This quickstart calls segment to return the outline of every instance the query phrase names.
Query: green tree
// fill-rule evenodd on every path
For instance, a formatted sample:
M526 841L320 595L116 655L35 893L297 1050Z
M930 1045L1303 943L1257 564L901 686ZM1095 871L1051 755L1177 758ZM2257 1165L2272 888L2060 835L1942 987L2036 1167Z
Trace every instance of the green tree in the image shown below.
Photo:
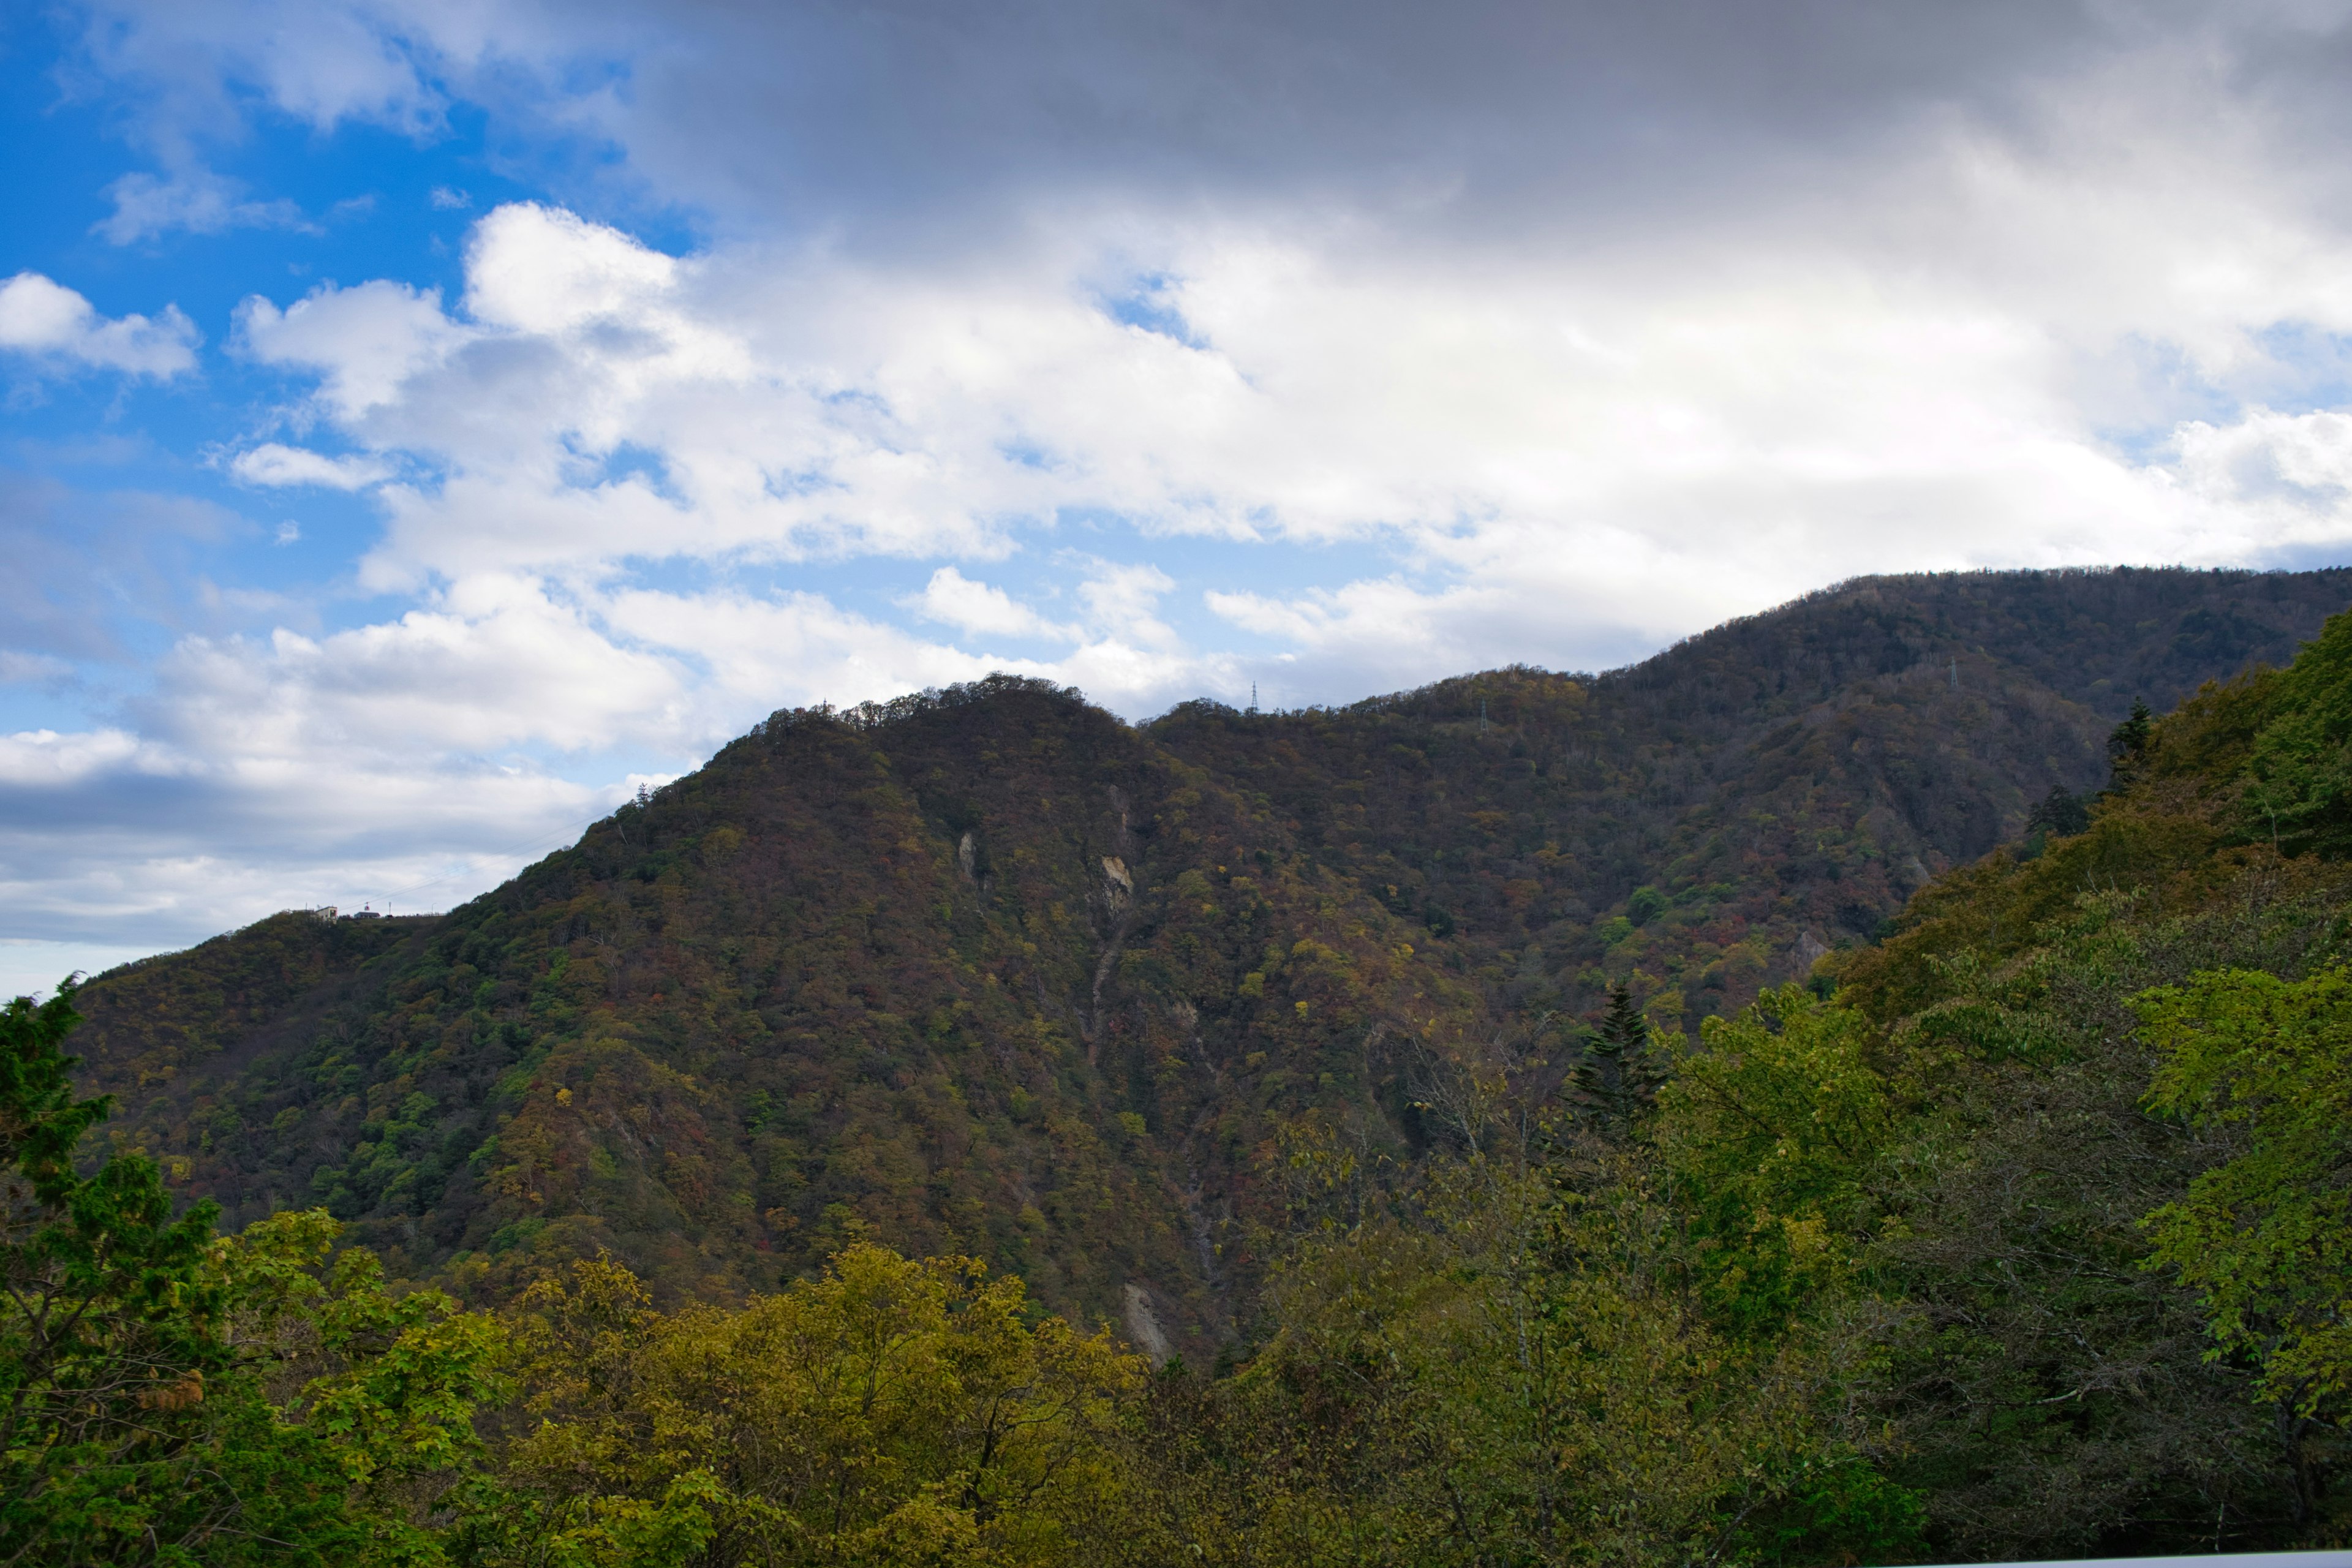
M1699 1254L1716 1309L1748 1332L1775 1331L1792 1316L1835 1300L1874 1216L1865 1185L1874 1163L1899 1130L1897 1091L1874 1062L1875 1032L1863 1016L1836 1003L1822 1003L1794 984L1766 993L1738 1017L1705 1021L1702 1049L1686 1056L1661 1096L1657 1140L1706 1242Z
M78 1021L70 982L44 1005L20 996L0 1008L0 1271L6 1297L0 1304L0 1562L87 1562L182 1553L247 1524L239 1500L207 1485L204 1434L224 1405L218 1383L233 1362L223 1330L227 1293L205 1267L215 1210L200 1203L177 1218L153 1163L133 1155L110 1158L89 1178L78 1174L73 1158L83 1135L110 1113L108 1099L76 1099L63 1042Z
M232 1239L215 1237L214 1206L200 1202L178 1215L152 1160L119 1153L83 1177L73 1162L80 1139L108 1114L104 1099L76 1099L63 1043L77 1021L70 983L44 1005L18 997L0 1010L0 1563L431 1563L440 1552L422 1516L471 1461L473 1407L492 1390L493 1327L432 1291L394 1296L371 1256L354 1249L326 1264L339 1226L322 1213L278 1215Z
M2147 992L2137 1001L2147 1037L2162 1056L2147 1100L2153 1107L2236 1130L2243 1142L2236 1154L2195 1177L2186 1195L2150 1215L2155 1264L2170 1267L2202 1296L2221 1352L2247 1357L2260 1368L2259 1391L2276 1405L2294 1468L2297 1524L2308 1525L2320 1486L2312 1438L2319 1430L2341 1427L2352 1393L2352 974L2337 967L2294 983L2259 971L2221 971Z
M2352 851L2352 614L2333 617L2290 667L2270 683L2264 721L2254 738L2246 768L2242 828L2248 838L2271 843L2288 853L2315 852L2336 858Z

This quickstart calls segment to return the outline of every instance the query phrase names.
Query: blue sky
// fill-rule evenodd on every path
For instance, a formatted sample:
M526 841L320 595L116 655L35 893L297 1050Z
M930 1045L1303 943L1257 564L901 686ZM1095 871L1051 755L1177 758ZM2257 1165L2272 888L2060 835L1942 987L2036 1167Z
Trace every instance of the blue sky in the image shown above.
M1861 572L2120 562L2303 566L2352 556L2345 6L1796 4L906 6L115 0L6 7L0 29L0 516L12 565L0 599L0 986L31 986L301 905L446 908L781 706L877 698L1009 668L1068 682L1135 719L1193 696L1332 703L1502 662L1606 668L1713 623Z

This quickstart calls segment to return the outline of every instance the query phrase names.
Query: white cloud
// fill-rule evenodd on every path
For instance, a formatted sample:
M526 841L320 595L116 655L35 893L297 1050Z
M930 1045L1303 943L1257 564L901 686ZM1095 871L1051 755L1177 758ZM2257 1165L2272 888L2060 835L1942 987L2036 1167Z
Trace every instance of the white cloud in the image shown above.
M1173 649L1181 646L1181 638L1156 616L1159 601L1176 586L1173 579L1150 564L1117 565L1102 563L1079 588L1079 595L1087 606L1090 623L1122 643L1138 643L1155 649Z
M590 789L535 769L452 765L331 747L303 757L178 756L168 771L143 771L133 760L78 769L67 788L0 775L0 901L12 936L155 947L185 945L282 909L373 901L405 912L448 907L545 854L625 797L620 784Z
M163 751L121 729L74 734L42 729L0 736L0 784L17 785L61 785L77 784L97 773L131 769L150 773L169 771L169 763Z
M194 347L201 339L193 323L174 306L168 306L154 319L134 313L112 320L99 314L85 297L37 273L26 271L0 283L0 346L42 359L160 378L175 376L195 367Z
M547 54L562 37L593 37L599 30L577 18L541 17L530 5L428 3L412 5L391 0L91 0L78 8L82 45L92 63L114 80L136 86L146 94L142 136L169 146L203 135L234 138L253 98L319 132L358 121L419 137L437 129L447 106L446 83L488 60Z
M447 907L570 838L626 795L622 784L583 784L561 776L563 752L647 739L675 751L709 742L672 658L616 646L582 615L525 584L476 582L394 622L320 637L185 638L155 670L155 689L130 706L133 727L0 735L0 935L95 938L136 931L157 943L184 942L282 908L373 900L407 910Z
M705 663L709 675L693 694L703 746L714 745L779 706L877 700L1004 671L1079 686L1096 699L1128 712L1155 711L1206 689L1233 689L1237 678L1231 660L1177 650L1138 648L1117 634L1097 634L1057 659L1035 659L975 655L840 609L818 595L673 594L634 589L618 592L604 604L604 619L615 634Z
M680 263L610 227L588 222L567 211L524 202L499 207L477 226L469 248L467 309L478 321L522 331L551 335L606 321L643 331L677 322L663 307L679 281Z
M1312 586L1269 591L1229 548L1203 602L1215 617L1272 645L1257 666L1295 700L1327 699L1509 658L1592 667L1857 571L1999 564L2257 558L2285 525L2193 469L2208 460L2189 430L2174 462L2147 465L2105 445L2071 397L2085 361L2063 323L2018 315L1970 288L1877 275L1830 240L1786 243L1732 269L1491 260L1467 293L1450 258L1389 254L1326 232L1195 225L1120 232L1158 257L1153 296L1196 328L1198 347L1106 316L1092 228L1043 229L1021 268L950 279L763 245L675 258L564 211L522 204L488 214L469 242L463 310L389 282L320 291L283 311L259 300L244 308L243 338L257 359L319 371L322 408L366 454L334 471L354 484L409 458L439 480L383 488L387 531L362 574L378 591L541 582L575 608L574 632L670 660L656 723L597 710L627 734L716 735L760 711L759 683L848 699L947 677L964 657L866 623L835 632L806 595L789 600L801 666L731 640L719 626L784 614L760 596L633 595L628 563L665 556L730 566L862 555L1002 559L1017 540L1061 533L1070 514L1117 519L1147 555L1155 538L1276 542L1329 553ZM955 565L932 566L903 607L970 637L1060 639L1074 648L1039 671L1085 671L1124 704L1183 695L1171 679L1246 683L1234 659L1189 644L1163 610L1176 580L1149 562L1083 566L1073 615L1057 619ZM2305 505L2293 537L2347 534Z
M175 229L210 235L238 227L281 228L320 233L289 200L257 202L241 199L241 186L203 168L188 167L161 177L142 172L122 175L108 187L107 194L116 205L113 213L92 226L92 231L118 246L156 238Z
M313 638L281 629L267 640L187 638L161 666L162 689L147 706L147 729L200 753L238 758L407 757L420 763L471 755L494 755L533 743L570 752L626 742L699 744L706 737L688 730L682 671L662 654L621 646L602 632L591 615L528 581L476 576L456 585L433 607L410 611L398 619Z
M2257 405L2224 426L2196 420L2180 426L2173 439L2179 480L2186 492L2236 526L2242 548L2248 552L2338 542L2352 534L2352 415L2332 409L2289 415Z
M953 566L943 566L935 571L921 593L901 601L926 619L981 636L1034 637L1068 641L1077 638L1075 630L1051 623L1002 589L967 578Z
M258 296L247 300L236 310L237 332L246 350L262 363L313 369L325 373L321 396L342 419L355 419L396 397L409 378L441 363L475 335L442 314L437 290L419 290L393 281L374 281L346 289L325 287L282 310Z
M266 443L237 455L229 465L230 472L246 483L268 487L312 486L344 490L359 490L390 477L394 469L380 458L354 456L335 458L309 449L289 447L278 443Z
M1801 591L1824 569L2227 555L2235 535L2165 479L2107 449L2062 396L2075 357L2053 333L1958 294L1889 289L1830 256L1784 257L1728 279L1491 266L1474 301L1443 268L1266 235L1208 231L1169 236L1171 292L1217 348L1199 350L1104 317L1081 285L1082 247L1058 274L978 279L948 292L934 279L757 250L678 261L565 214L519 206L485 218L470 248L466 318L387 284L316 295L282 314L256 300L244 320L258 356L322 369L325 401L352 439L439 468L444 483L386 491L390 527L367 579L382 587L492 571L594 581L634 556L784 560L824 554L991 556L1072 510L1110 514L1151 533L1381 546L1366 581L1399 569L1469 576L1552 612L1563 573L1654 595L1683 621ZM1039 626L971 591L959 574L909 601L941 623L1005 636ZM1171 637L1135 574L1081 595L1162 645Z

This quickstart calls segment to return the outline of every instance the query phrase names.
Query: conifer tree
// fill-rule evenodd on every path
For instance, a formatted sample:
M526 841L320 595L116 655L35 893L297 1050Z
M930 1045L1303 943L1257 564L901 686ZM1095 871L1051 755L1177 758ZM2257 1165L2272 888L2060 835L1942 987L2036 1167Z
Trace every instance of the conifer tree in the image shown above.
M327 1261L341 1226L322 1211L279 1213L229 1238L215 1235L216 1205L202 1200L179 1213L153 1160L117 1152L85 1177L75 1159L83 1139L111 1110L107 1097L77 1098L65 1040L79 1021L70 981L46 1005L21 996L0 1005L0 1564L85 1565L424 1565L442 1561L433 1529L415 1516L462 1482L477 1457L472 1412L494 1386L497 1326L431 1289L393 1294L372 1254L353 1247Z
M2137 765L2150 740L2153 725L2153 714L2144 700L2136 700L2129 716L2111 731L2106 746L2111 766L2111 789L2121 789L2129 784L2137 774Z
M1605 1132L1616 1134L1625 1131L1649 1109L1664 1075L1659 1068L1651 1026L1633 1002L1628 984L1621 982L1612 987L1609 1005L1600 1024L1587 1036L1582 1057L1572 1073L1576 1097L1588 1121Z
M68 1563L160 1540L173 1545L209 1535L221 1523L216 1508L187 1482L192 1433L213 1413L201 1408L228 1365L224 1291L204 1267L216 1209L202 1202L176 1219L154 1163L137 1155L114 1156L89 1178L77 1173L74 1155L84 1133L109 1114L108 1099L77 1099L62 1043L78 1020L70 981L43 1005L21 996L0 1008L0 1275L5 1288L0 1340L0 1557Z
M2050 792L2030 815L2026 825L2029 837L2038 835L2055 837L2074 837L2086 831L2089 826L2088 807L2083 798L2073 795L2062 784L2053 784Z

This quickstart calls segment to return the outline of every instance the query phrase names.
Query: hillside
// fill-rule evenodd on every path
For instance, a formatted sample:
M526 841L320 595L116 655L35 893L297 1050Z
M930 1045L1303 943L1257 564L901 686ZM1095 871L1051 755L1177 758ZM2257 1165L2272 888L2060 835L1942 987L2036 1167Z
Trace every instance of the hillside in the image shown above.
M1007 679L852 711L782 712L683 778L482 898L436 919L365 924L295 913L96 980L81 994L86 1077L121 1096L117 1142L150 1149L238 1225L280 1207L325 1203L400 1273L497 1296L551 1261L607 1247L674 1299L772 1287L863 1235L916 1252L969 1251L1023 1276L1045 1305L1201 1349L1226 1339L1260 1261L1255 1230L1284 1201L1272 1140L1311 1119L1370 1156L1426 1143L1425 1086L1467 1047L1509 1036L1538 1095L1557 1083L1608 981L1628 977L1662 1026L1688 1029L1881 930L1917 886L2020 834L2035 802L2106 781L2105 737L2137 699L2158 709L2254 661L2284 662L2352 596L2352 574L2121 571L1864 579L1706 634L1631 668L1594 678L1505 669L1336 710L1256 715L1198 702L1131 728L1065 692Z
M0 1157L14 1189L0 1361L21 1394L0 1542L27 1561L121 1562L154 1543L473 1568L658 1561L1405 1568L1505 1563L1768 1567L2343 1548L2352 1527L2352 613L2296 654L2115 726L2098 796L1923 886L1880 931L1684 1037L1650 1026L1619 989L1564 1080L1545 1028L1477 981L1472 919L1408 952L1395 884L1369 898L1269 803L1053 690L1006 681L849 716L784 714L668 794L465 911L404 928L294 916L106 981L119 1058L142 1062L156 1118L190 1082L290 1085L286 1131L368 1115L361 1160L315 1160L313 1183L355 1220L292 1208L221 1237L210 1205L175 1205L149 1160L73 1156L107 1117L68 1083L77 994L0 1008ZM1049 1310L985 1258L904 1256L859 1234L885 1227L990 1247L1078 1304L1117 1288L1129 1342ZM1276 1159L1223 1157L1247 1227L1172 1290L1223 1148L1265 1131ZM753 1209L781 1172L770 1138L848 1156L797 1171L871 1184ZM468 1092L491 1130L461 1165L404 1131ZM462 1237L444 1273L477 1303L391 1279L354 1232L430 1267L435 1226ZM1280 777L1369 744L1343 721L1291 715ZM244 1169L212 1121L184 1175ZM1234 1332L1181 1312L1248 1297ZM878 1005L928 985L947 998L921 1016ZM1670 954L1666 910L1638 928Z

